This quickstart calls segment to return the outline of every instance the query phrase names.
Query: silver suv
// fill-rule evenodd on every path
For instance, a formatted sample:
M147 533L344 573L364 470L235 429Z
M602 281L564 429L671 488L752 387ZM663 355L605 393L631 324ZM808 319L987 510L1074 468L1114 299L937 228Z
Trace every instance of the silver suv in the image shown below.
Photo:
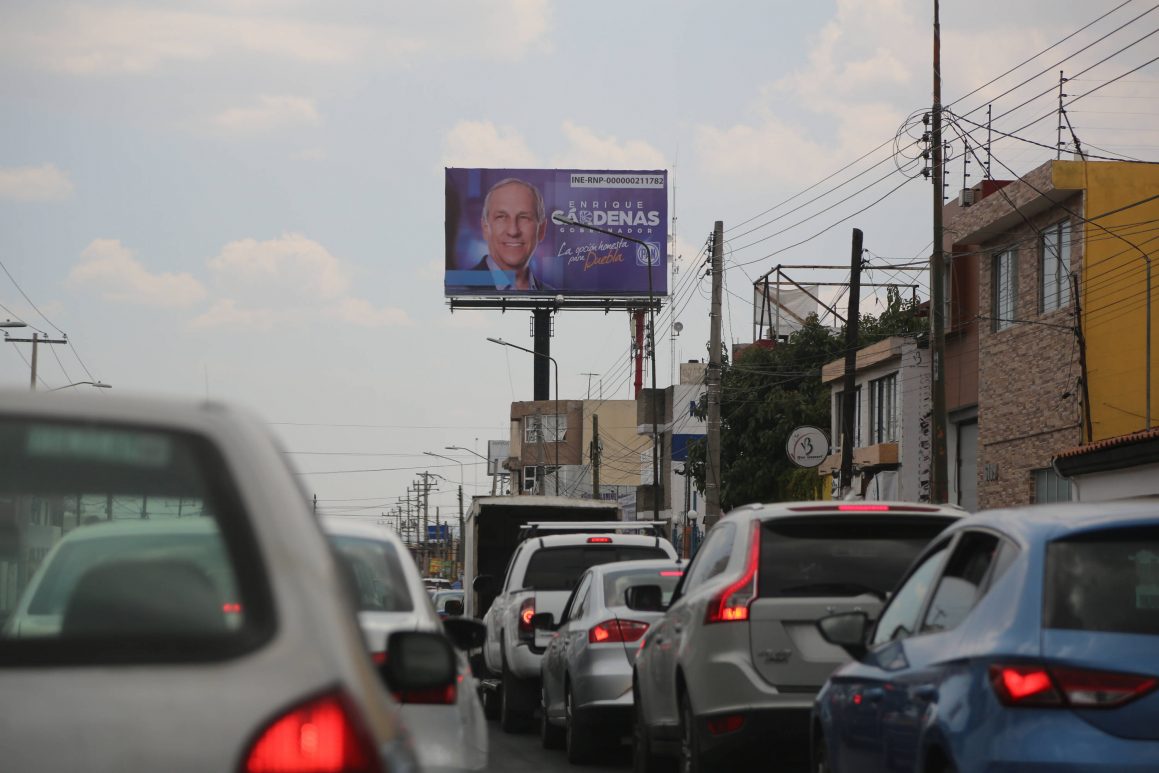
M700 771L712 768L747 769L773 759L807 755L809 715L813 698L832 671L849 658L843 650L822 640L814 622L837 612L861 610L875 618L886 596L931 539L966 512L955 507L889 502L803 502L745 506L730 513L714 526L683 577L663 618L652 625L642 640L634 671L636 770L655 770L660 756L678 755L681 771Z

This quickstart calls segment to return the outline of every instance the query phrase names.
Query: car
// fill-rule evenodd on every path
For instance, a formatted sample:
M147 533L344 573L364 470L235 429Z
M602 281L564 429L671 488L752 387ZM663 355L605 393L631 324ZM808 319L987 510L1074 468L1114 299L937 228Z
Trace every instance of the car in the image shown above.
M1004 770L1097 771L1159 771L1159 499L1113 502L1046 505L983 512L950 527L924 551L872 627L864 613L850 612L826 617L817 624L825 639L846 648L855 659L831 675L814 702L812 725L813 771L919 771L969 773Z
M407 630L391 636L392 662L378 668L367 654L341 569L268 427L247 412L216 403L105 396L101 399L21 392L0 392L0 684L5 708L0 733L4 769L25 771L222 770L414 770L418 762L399 708L380 682L385 678L399 691L446 689L455 683L453 647L443 633Z
M551 612L538 613L532 620L533 627L551 634L541 661L540 736L544 748L564 747L569 762L588 762L596 751L620 743L633 719L632 690L632 667L638 642L650 624L661 617L663 605L669 600L683 572L683 562L668 560L644 560L595 565L583 573L564 608L557 625Z
M322 516L321 525L346 568L357 599L358 614L368 648L376 660L389 661L388 637L394 632L406 630L443 631L444 621L436 612L410 552L394 531L373 521L337 516ZM488 762L488 742L486 725L474 678L463 650L482 645L483 627L478 621L452 618L444 623L452 639L461 647L456 653L457 684L446 690L396 694L402 705L402 714L411 731L418 759L424 771L452 771L483 770Z
M463 590L439 590L432 595L432 602L436 611L440 618L456 617L463 614L463 608L465 593Z
M443 578L433 577L424 577L423 582L425 589L432 595L439 591L451 588L451 582Z
M749 505L733 510L713 525L681 580L666 611L644 634L634 665L635 765L642 770L654 769L675 754L683 770L742 769L808 756L809 719L814 697L833 670L849 658L844 650L823 640L814 626L818 619L834 612L859 610L873 617L904 571L934 536L966 514L956 507L897 502L819 501Z

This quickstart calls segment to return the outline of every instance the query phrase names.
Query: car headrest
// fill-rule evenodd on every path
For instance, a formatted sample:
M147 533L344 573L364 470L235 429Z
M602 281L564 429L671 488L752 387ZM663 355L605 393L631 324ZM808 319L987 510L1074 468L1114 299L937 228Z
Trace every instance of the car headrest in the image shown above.
M662 590L659 586L653 585L647 585L643 586L636 586L634 593L634 597L636 604L636 608L642 611L659 611L663 609Z
M65 608L61 624L61 636L201 635L223 633L227 630L220 596L209 576L193 562L178 560L120 560L99 565L90 569L81 576Z

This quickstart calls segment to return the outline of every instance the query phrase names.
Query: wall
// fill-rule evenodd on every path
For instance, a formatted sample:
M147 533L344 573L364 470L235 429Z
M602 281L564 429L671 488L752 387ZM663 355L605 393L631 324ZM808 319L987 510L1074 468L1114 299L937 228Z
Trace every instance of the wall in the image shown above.
M1132 467L1127 469L1088 474L1072 477L1077 492L1075 497L1080 501L1103 501L1138 496L1159 495L1159 463Z
M591 466L590 441L592 437L592 414L599 414L600 435L603 442L603 453L600 474L601 485L629 486L633 488L639 484L640 468L640 454L647 453L651 446L649 438L636 435L636 420L637 406L635 400L589 400L582 403L584 443L582 465Z

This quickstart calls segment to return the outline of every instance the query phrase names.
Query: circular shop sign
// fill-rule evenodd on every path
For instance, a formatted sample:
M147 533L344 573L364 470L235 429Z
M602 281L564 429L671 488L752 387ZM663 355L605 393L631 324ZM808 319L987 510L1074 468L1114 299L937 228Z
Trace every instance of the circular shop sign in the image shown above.
M791 461L800 466L810 468L819 466L829 453L829 440L825 432L816 427L806 425L794 429L787 441L786 451Z

